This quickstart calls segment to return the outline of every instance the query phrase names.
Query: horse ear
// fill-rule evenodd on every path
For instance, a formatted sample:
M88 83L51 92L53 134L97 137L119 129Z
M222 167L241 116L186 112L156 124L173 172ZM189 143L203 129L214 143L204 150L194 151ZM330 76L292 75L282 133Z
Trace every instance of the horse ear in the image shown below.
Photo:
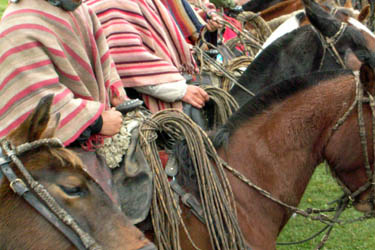
M305 8L306 14L311 24L323 35L327 37L331 37L335 35L339 30L341 25L340 21L335 18L327 12L318 4L315 1L311 0L302 0L305 6Z
M59 113L58 113L50 119L48 123L49 126L42 132L41 137L42 138L50 138L54 137L55 133L60 121L61 114Z
M366 6L362 8L357 18L358 21L362 23L364 23L366 21L370 14L370 5L366 5Z
M23 123L15 130L9 135L9 139L10 138L14 144L20 144L26 142L30 142L42 138L42 134L46 131L48 123L50 119L50 115L49 114L52 103L53 98L53 94L42 97L37 106Z
M375 93L375 74L374 70L369 64L365 63L364 62L361 66L360 71L360 80L364 88L364 90L372 94L373 96Z
M352 9L353 8L352 4L352 0L346 0L345 4L344 5L345 8L351 8Z

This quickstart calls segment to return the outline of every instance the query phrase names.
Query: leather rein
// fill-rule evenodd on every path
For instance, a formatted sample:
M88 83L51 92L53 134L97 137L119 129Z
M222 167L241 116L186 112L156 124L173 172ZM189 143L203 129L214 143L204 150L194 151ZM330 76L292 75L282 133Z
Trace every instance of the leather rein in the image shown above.
M369 199L365 201L358 201L358 203L369 203L372 209L369 215L373 217L375 216L375 171L371 169L369 157L368 153L367 138L363 113L363 103L369 103L372 115L371 114L372 119L373 149L373 155L375 158L375 101L374 96L370 93L365 91L360 81L358 73L355 73L354 75L356 83L356 95L355 99L349 108L343 116L338 120L333 128L332 127L331 133L328 139L327 144L332 136L339 128L345 121L350 114L357 108L358 117L357 115L358 123L360 140L365 166L366 174L368 179L366 183L354 191L350 191L350 190L337 176L336 172L332 168L331 171L333 176L337 182L341 187L344 193L344 197L341 199L347 201L347 203L354 202L355 198L368 189L371 188L372 191Z
M95 250L102 250L102 247L87 233L80 227L72 216L64 209L60 206L43 185L36 181L31 175L20 160L19 156L26 152L43 146L56 147L63 147L63 145L59 139L55 138L51 138L47 139L42 139L27 143L14 147L8 140L4 139L0 140L0 170L10 183L10 188L41 214L46 219L62 233L77 249L82 250L86 249ZM15 174L12 168L11 163L21 172L26 182Z

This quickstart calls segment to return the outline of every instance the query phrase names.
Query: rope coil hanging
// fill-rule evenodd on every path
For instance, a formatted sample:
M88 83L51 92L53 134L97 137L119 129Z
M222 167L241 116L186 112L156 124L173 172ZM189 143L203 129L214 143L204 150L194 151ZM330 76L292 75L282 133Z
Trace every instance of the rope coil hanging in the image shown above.
M220 160L211 142L205 132L188 117L178 110L170 109L161 111L153 115L150 119L145 121L139 128L140 142L146 158L149 162L154 174L154 188L152 208L152 219L154 227L156 242L159 249L181 249L179 238L179 225L181 225L191 239L182 219L178 205L174 199L168 180L159 158L156 140L158 136L158 132L164 132L170 136L171 141L186 140L189 152L198 177L198 183L206 224L210 237L211 243L214 249L248 249L238 223L235 208L234 197ZM217 166L214 171L211 161ZM198 249L193 242L193 248Z

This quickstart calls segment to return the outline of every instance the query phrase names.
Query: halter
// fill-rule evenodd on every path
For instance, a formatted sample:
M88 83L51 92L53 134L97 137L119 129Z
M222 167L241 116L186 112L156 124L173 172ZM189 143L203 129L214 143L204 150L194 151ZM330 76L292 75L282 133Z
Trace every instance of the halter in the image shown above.
M335 59L337 63L343 67L343 69L346 69L346 66L344 62L336 49L335 45L342 36L346 29L347 28L347 24L343 22L341 22L340 29L333 36L329 37L327 37L323 35L312 26L313 30L317 33L320 40L322 44L323 50L323 55L320 63L319 70L319 71L322 69L327 50L328 50Z
M370 166L368 153L367 140L364 117L363 116L363 103L369 103L371 109L372 115L372 125L373 129L372 132L375 136L375 100L371 93L366 93L368 97L364 97L364 90L362 85L360 81L358 73L355 73L356 89L356 95L355 99L349 108L344 114L336 123L332 129L328 138L327 144L333 135L346 120L353 110L357 106L360 141L362 149L363 156L365 160L365 164L366 174L368 178L367 182L356 190L352 192L337 176L336 172L332 168L331 170L333 177L342 188L344 195L343 199L353 202L355 198L365 191L370 187L372 191L370 195L370 199L363 201L359 201L359 203L369 203L373 209L368 213L374 217L375 215L375 171L372 171ZM375 137L373 143L374 157L375 155Z
M95 250L102 250L101 246L97 244L95 240L79 226L72 216L67 211L62 208L46 189L44 186L35 180L24 166L18 157L26 152L45 145L52 147L64 147L58 138L51 138L49 139L42 139L27 143L14 147L8 140L4 139L0 140L0 167L1 171L10 183L11 189L17 194L22 197L46 219L68 238L75 247L80 250L86 249ZM13 163L22 174L26 182L17 176L11 168L10 163ZM30 192L31 189L35 192Z

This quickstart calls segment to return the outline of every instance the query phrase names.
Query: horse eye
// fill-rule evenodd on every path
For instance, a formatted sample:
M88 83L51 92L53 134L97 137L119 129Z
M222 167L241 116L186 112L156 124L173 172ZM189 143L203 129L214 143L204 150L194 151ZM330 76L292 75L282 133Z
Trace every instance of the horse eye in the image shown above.
M81 187L78 186L74 187L69 187L61 185L58 185L67 195L72 196L83 196L85 192L84 191Z

